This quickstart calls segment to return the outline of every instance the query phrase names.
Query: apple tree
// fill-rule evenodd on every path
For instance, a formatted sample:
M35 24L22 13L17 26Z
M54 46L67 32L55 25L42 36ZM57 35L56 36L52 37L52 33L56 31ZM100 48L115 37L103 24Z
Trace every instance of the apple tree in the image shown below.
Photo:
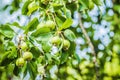
M3 5L0 12L8 11L10 16L11 15L16 17L16 19L10 21L6 21L5 23L0 23L0 80L120 80L120 44L119 35L120 9L119 11L120 6L120 2L116 0L101 0L10 0L10 4ZM106 1L110 2L114 6L109 6ZM94 11L95 10L98 12L94 13ZM106 29L106 33L104 30L102 29Z

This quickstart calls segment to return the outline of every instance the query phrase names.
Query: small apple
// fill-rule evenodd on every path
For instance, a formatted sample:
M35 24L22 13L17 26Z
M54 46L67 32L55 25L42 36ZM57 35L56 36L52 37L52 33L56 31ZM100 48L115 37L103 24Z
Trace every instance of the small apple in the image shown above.
M53 37L51 39L51 43L56 46L58 46L61 42L61 38L58 36Z
M48 27L52 30L56 29L55 28L55 24L54 21L50 20L46 21L46 27Z
M16 65L20 67L22 67L25 63L24 59L22 58L18 58L16 61Z
M26 43L27 42L21 42L21 48L22 50L26 50L28 47Z
M31 52L24 52L23 56L24 60L32 60L33 56Z
M46 24L43 22L42 22L38 24L37 29L38 31L41 27L42 28L46 27Z
M63 42L63 48L64 50L68 50L70 46L70 42L69 41L64 39Z

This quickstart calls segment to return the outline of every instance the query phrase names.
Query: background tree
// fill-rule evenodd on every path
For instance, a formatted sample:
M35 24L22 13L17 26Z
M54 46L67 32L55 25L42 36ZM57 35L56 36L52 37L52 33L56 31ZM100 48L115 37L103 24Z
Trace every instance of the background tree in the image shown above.
M27 80L65 80L120 80L120 47L119 43L120 43L119 35L120 9L119 11L120 5L120 1L116 0L58 0L10 0L4 1L6 0L1 0L0 11L0 20L1 18L0 25L0 79L3 80L22 80L20 79Z

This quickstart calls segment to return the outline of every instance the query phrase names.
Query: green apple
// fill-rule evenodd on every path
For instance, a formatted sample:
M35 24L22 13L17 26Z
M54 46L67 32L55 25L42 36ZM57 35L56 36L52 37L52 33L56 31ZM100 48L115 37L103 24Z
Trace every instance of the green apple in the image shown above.
M16 65L20 67L22 67L25 63L24 59L22 58L18 58L16 61Z
M21 48L22 50L26 50L28 47L26 43L27 42L21 42Z
M41 28L45 28L46 26L47 25L43 22L42 22L38 24L37 29L38 30Z
M51 43L56 46L58 46L61 42L61 38L58 36L53 37L51 39Z
M50 20L49 20L47 21L46 22L46 27L48 27L52 30L55 29L55 25L54 21Z
M31 52L24 52L23 56L24 60L32 60L33 56Z
M64 50L68 50L70 46L70 42L67 40L63 39L63 48Z

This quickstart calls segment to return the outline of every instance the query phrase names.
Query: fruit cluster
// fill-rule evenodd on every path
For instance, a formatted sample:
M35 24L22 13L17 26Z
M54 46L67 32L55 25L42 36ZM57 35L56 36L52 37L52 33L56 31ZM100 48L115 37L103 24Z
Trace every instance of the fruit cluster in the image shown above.
M60 46L58 45L63 44L62 48L65 50L68 50L70 46L70 42L68 40L60 38L59 36L55 36L51 38L51 43L56 46Z
M22 67L25 63L25 61L29 61L32 60L33 56L31 52L24 52L23 57L18 58L16 61L16 65L20 67Z
M24 42L22 42L20 47L21 47L22 50L25 51L21 57L16 60L16 65L20 67L22 67L25 63L25 61L29 61L32 60L33 56L31 52L27 51L24 50L27 50L28 47L26 43Z
M64 38L63 34L60 32L62 31L56 31L58 32L57 35L53 36L50 40L51 44L53 44L55 46L59 46L60 44L64 46L61 47L65 50L68 50L70 46L70 44L69 40L65 39ZM37 32L46 33L48 32L44 32L40 30L50 29L48 30L51 31L55 30L56 25L54 21L50 20L45 21L47 22L40 22L37 27L37 28L35 29L39 31ZM61 38L60 35L62 35L62 36Z

